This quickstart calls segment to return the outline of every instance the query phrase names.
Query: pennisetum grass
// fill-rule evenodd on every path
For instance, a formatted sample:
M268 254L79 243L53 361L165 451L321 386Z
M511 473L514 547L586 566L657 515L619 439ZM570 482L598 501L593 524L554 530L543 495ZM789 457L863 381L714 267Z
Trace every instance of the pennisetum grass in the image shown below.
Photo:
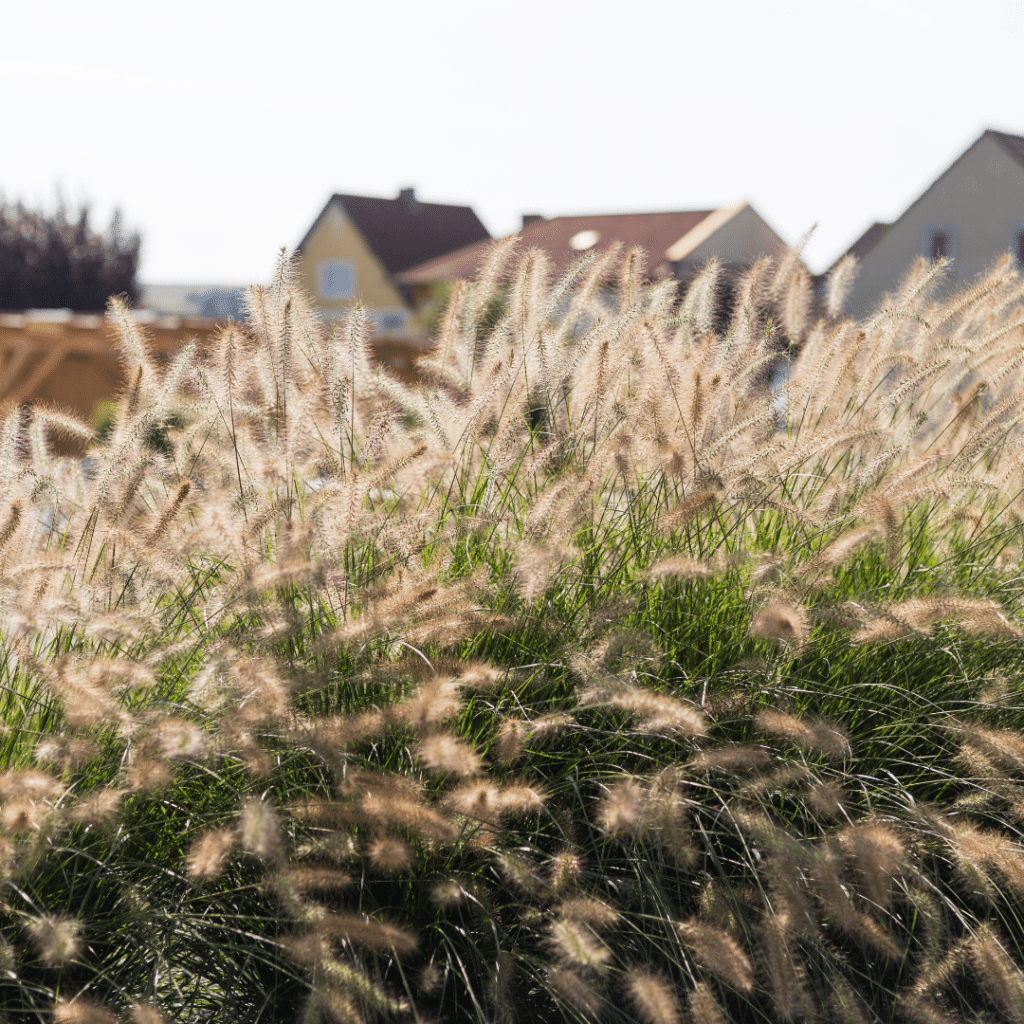
M455 288L418 388L373 365L365 312L326 333L283 256L272 287L251 291L248 323L227 328L208 354L189 346L164 369L151 357L144 330L118 301L110 306L128 381L110 436L92 444L86 466L50 454L51 433L89 433L64 412L17 409L0 425L0 593L4 657L0 690L0 990L7 1019L61 1021L607 1021L1024 1020L1024 706L1021 661L1024 428L1022 280L1006 260L958 296L940 297L941 265L918 265L865 323L844 320L840 304L856 266L840 265L819 316L798 256L757 264L723 296L724 269L711 265L685 294L645 278L643 253L614 251L583 260L556 283L544 254L499 243L479 280Z

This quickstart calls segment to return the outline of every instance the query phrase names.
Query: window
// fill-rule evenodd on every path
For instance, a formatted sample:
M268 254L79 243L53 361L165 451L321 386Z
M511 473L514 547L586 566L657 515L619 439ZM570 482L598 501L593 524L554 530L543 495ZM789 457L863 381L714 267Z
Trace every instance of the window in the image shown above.
M956 240L956 230L950 225L931 225L924 230L922 241L922 254L931 260L955 258Z
M929 256L932 260L949 256L951 249L949 235L944 231L938 230L931 233Z
M374 315L376 330L380 332L389 332L400 331L405 327L407 318L405 312L401 310L389 309L377 311Z
M354 294L354 266L349 262L330 262L319 264L319 289L321 298L339 300L352 298Z
M1009 251L1015 256L1019 268L1024 268L1024 224L1019 223L1012 226L1009 233Z

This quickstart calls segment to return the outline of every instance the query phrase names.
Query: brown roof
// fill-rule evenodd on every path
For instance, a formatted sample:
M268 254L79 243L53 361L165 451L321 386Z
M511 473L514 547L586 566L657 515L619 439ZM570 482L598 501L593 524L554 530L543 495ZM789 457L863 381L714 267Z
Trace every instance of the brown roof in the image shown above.
M649 254L650 270L666 259L665 251L715 211L703 210L660 213L589 215L557 217L532 222L525 225L519 233L522 247L537 247L549 253L557 270L564 269L585 252L602 249L617 241L627 247L640 246ZM490 249L487 243L473 245L425 263L397 275L397 280L405 285L473 278ZM594 240L585 236L585 232L596 233Z
M422 202L415 198L413 189L404 189L396 199L388 199L342 194L334 194L299 245L301 252L321 219L333 203L343 209L387 272L391 275L470 244L490 239L487 231L471 207Z

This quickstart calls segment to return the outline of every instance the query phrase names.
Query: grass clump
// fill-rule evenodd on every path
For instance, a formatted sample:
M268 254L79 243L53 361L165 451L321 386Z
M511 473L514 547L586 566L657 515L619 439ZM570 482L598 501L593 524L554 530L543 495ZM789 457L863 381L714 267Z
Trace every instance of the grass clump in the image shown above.
M795 259L755 265L737 288L731 318L718 309L713 265L680 300L672 283L645 284L642 253L589 256L554 283L542 252L515 253L499 242L477 281L453 290L421 388L409 388L372 363L364 313L325 334L283 259L273 288L250 291L248 322L224 327L213 350L157 366L137 323L112 303L130 383L86 464L50 457L50 432L88 428L47 410L10 412L0 434L3 675L0 693L0 990L10 1019L301 1021L741 1021L1017 1019L1023 1017L1024 705L1021 694L1022 281L1006 261L960 296L933 298L941 267L921 262L871 320L813 319L808 284ZM780 356L776 314L790 346Z

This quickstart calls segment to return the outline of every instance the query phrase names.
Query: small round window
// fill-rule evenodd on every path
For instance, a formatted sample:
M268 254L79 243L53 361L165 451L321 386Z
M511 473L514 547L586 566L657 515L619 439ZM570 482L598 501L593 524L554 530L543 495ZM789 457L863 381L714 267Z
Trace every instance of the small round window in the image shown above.
M587 229L576 233L570 240L569 244L572 249L578 251L584 251L593 248L597 243L600 237L598 231L591 229Z

